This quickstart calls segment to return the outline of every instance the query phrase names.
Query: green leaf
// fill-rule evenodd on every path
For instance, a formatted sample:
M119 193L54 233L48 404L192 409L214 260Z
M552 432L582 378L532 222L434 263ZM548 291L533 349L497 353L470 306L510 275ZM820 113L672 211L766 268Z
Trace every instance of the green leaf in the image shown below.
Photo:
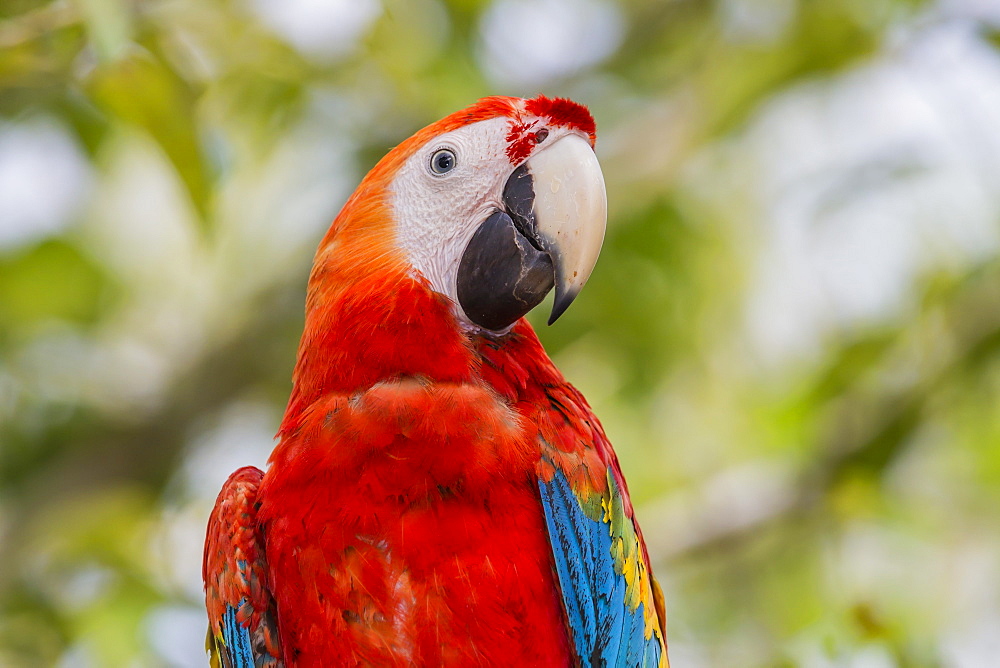
M25 331L44 321L60 320L78 324L87 324L95 322L112 299L113 288L107 275L93 262L72 245L63 240L49 240L18 256L0 260L0 336L16 331Z
M86 89L96 105L116 119L141 128L153 137L170 160L185 185L195 208L206 221L212 185L212 178L204 157L196 123L196 93L191 87L150 53L136 49L123 59L100 66L91 74L86 84Z

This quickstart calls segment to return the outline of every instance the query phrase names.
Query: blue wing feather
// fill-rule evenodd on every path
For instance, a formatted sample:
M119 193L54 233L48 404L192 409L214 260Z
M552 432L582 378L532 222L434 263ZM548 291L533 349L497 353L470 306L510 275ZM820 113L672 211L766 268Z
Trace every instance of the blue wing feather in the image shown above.
M655 634L647 639L643 602L633 611L625 601L627 584L624 575L616 571L612 548L612 537L609 524L586 515L564 474L557 468L550 482L539 481L540 493L561 592L574 646L581 664L591 666L660 666L661 646Z
M227 605L223 618L223 636L229 660L234 668L254 668L255 664L253 654L249 628L240 624L237 619L237 608Z

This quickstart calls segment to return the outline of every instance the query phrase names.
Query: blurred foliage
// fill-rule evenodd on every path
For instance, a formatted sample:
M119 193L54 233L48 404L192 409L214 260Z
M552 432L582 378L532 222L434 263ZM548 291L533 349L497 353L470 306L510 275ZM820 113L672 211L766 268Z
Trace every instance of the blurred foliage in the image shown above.
M922 149L918 137L852 163L854 137L877 139L929 112L918 103L901 117L875 101L877 72L901 66L917 81L922 41L956 26L969 50L996 67L999 17L973 3L900 0L495 0L403 0L315 3L268 0L7 0L0 8L0 665L200 665L204 618L199 599L201 532L217 488L237 465L263 463L288 391L312 249L359 177L386 151L420 127L486 94L565 95L589 105L597 118L611 210L603 256L583 296L553 329L533 320L558 364L591 400L618 449L668 602L673 666L995 666L1000 608L1000 266L996 230L1000 182L965 157ZM835 247L852 232L825 217L890 192L911 200L934 191L940 204L921 206L873 256L861 236L839 269L890 267L895 247L930 247L891 300L861 316L802 282L825 256L803 258L804 273L777 281L786 298L768 313L800 320L800 336L785 346L756 310L786 212L819 187L818 205L798 217L800 249ZM980 176L988 234L955 253L934 221L962 224L972 183ZM941 113L944 131L975 153L997 140L965 122L965 103ZM827 138L803 117L829 130L829 158L817 168L802 157ZM937 189L920 180L944 164L961 175ZM852 287L859 304L881 287L877 277ZM806 164L783 182L775 173Z

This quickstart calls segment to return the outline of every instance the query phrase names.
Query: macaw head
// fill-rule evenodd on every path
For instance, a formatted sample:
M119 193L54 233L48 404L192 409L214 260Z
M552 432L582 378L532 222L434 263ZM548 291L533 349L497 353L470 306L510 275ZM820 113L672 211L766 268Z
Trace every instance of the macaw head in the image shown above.
M367 175L343 207L318 249L309 283L305 325L293 379L293 388L281 434L295 429L313 399L331 390L352 391L401 375L460 382L473 378L480 363L472 349L472 333L497 338L518 327L523 341L530 331L528 323L515 324L554 288L555 298L550 323L563 313L589 278L603 242L606 219L605 183L593 150L596 125L585 107L565 99L490 97L424 128L389 152Z
M424 282L435 293L447 297L460 326L501 335L555 288L555 299L549 322L554 322L574 300L593 270L604 238L607 206L604 179L594 152L595 124L587 108L566 99L490 97L428 126L395 148L369 173L334 224L319 253L355 252L369 268L391 264L404 267L408 274Z

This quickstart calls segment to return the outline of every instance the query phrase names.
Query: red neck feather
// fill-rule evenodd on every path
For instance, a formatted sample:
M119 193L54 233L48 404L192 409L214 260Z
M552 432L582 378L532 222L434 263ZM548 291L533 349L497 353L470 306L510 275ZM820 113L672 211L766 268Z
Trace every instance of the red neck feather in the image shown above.
M308 287L305 324L293 377L293 388L279 434L283 436L296 430L311 405L324 394L333 392L348 394L361 391L382 380L405 376L423 377L438 381L462 381L470 379L476 370L475 357L447 299L431 291L423 280L411 276L405 260L395 244L383 190L372 189L367 178L339 215L318 250Z

